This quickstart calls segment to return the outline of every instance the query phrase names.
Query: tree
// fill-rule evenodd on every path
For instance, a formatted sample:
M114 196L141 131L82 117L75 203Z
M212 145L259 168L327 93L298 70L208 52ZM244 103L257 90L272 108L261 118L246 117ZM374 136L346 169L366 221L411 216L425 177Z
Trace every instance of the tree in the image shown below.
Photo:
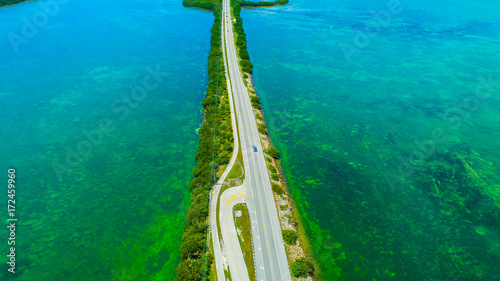
M291 264L291 268L292 274L295 277L306 277L314 272L314 267L312 262L308 259L304 257L298 259Z
M260 100L261 99L257 96L252 96L250 97L252 105L252 106L257 109L261 109Z
M239 54L241 59L249 60L249 58L250 58L248 53L247 50L246 50L242 48L241 50L240 48Z
M244 59L240 60L240 66L241 66L243 71L245 72L252 73L253 65L250 61L246 60L242 60Z
M241 60L240 63L241 66L244 67L248 67L253 68L253 64L248 60Z
M236 42L236 45L241 48L245 47L246 49L246 41L244 37L243 36L239 36Z
M270 173L277 173L277 171L275 167L270 163L268 163L267 165L268 169L272 172Z
M283 188L282 186L275 183L271 183L272 189L272 191L278 194L279 195L283 194L284 192Z
M230 159L229 160L229 156L225 153L221 153L219 156L219 165L228 164Z
M185 232L183 236L183 241L180 247L180 251L181 255L183 258L192 257L198 258L199 257L199 253L198 252L204 249L205 243L205 237L203 233L201 233L193 234Z
M176 270L177 274L175 281L196 281L200 280L201 281L203 277L203 273L202 266L199 260L195 260L187 259L189 260L184 260L180 262Z
M257 125L258 129L258 132L262 134L267 134L267 130L265 124L261 123Z
M278 150L274 147L272 147L268 148L265 152L267 152L269 155L275 159L279 159L280 158L280 154Z

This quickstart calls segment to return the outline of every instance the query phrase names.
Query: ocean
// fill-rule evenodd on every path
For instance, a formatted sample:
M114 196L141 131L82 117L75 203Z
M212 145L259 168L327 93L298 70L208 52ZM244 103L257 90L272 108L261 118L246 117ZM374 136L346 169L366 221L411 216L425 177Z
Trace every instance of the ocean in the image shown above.
M242 13L251 59L254 65L254 83L262 100L271 138L283 155L282 166L287 176L289 188L299 208L310 236L315 255L327 280L498 280L500 256L500 114L500 52L500 4L494 1L324 1L296 0L285 6L268 9L245 9Z
M32 1L0 9L0 121L0 164L4 177L2 207L7 204L7 169L15 169L16 183L15 274L8 272L10 247L7 243L8 228L0 230L2 262L0 280L65 280L173 280L179 259L179 251L189 199L189 189L198 141L197 131L202 121L202 104L207 82L207 60L213 15L208 12L183 8L181 1L92 1ZM9 218L5 207L2 216L5 221Z
M495 1L327 1L293 0L284 7L242 10L249 51L254 68L254 82L262 103L271 138L282 154L282 166L310 237L313 251L326 280L497 280L500 275L500 148L500 68L500 4ZM16 169L16 275L9 273L8 257L0 267L0 280L173 280L179 259L179 252L198 140L197 130L202 122L202 102L207 81L207 60L213 16L209 12L183 8L180 1L34 1L0 9L0 109L0 162L7 182L8 169ZM7 227L0 231L1 255L10 255ZM8 201L7 190L1 200Z

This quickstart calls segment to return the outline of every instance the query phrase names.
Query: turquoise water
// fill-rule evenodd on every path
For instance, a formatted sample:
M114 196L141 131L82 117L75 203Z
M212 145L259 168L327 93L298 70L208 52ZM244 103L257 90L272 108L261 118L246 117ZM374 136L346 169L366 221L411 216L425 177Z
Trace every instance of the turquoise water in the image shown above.
M282 161L292 192L303 213L318 261L327 280L497 280L500 275L500 214L499 85L488 85L475 92L485 79L500 83L499 56L500 5L494 1L402 1L400 6L387 7L387 1L319 1L297 0L282 8L243 10L242 15L254 69L254 81L261 97L272 138L284 156ZM17 169L17 215L19 220L16 232L17 275L9 274L5 262L1 267L0 280L173 280L188 201L188 189L197 143L196 130L201 122L201 103L206 84L206 60L213 17L210 13L182 8L180 1L92 1L68 1L17 46L17 50L9 43L13 33L22 36L25 16L30 22L41 9L36 1L0 9L0 69L1 167ZM112 110L113 103L131 92L157 66L168 75L140 101ZM103 119L111 121L114 129L88 148L86 133L98 130ZM380 30L372 29L373 11L391 13ZM7 254L7 244L2 241L1 252ZM2 230L0 239L7 239L8 231ZM72 151L86 155L76 160ZM433 135L438 143L428 144Z
M399 6L396 1L324 1L296 0L283 7L242 11L250 56L254 66L254 82L261 97L271 137L284 156L282 164L288 178L291 191L303 214L312 239L314 251L327 280L498 280L500 276L500 180L499 174L500 154L500 69L500 4L496 1L401 1ZM382 12L383 17L377 29L373 14ZM493 84L486 85L482 82L491 78Z
M8 168L16 168L17 183L16 275L7 272L6 256L8 252L6 227L0 231L2 260L0 280L172 280L179 260L179 250L189 196L187 187L191 179L198 138L196 131L202 120L201 106L207 79L206 72L210 33L213 17L210 13L182 7L181 1L69 1L44 23L42 17L38 18L38 31L17 46L18 52L10 45L8 36L12 32L21 36L25 17L31 21L41 10L38 0L0 9L0 109L0 144L1 166L6 177ZM130 105L120 101L123 95L130 95L135 86L144 85L143 80L157 65L162 73L160 84L147 80L156 86ZM114 129L99 136L101 120L108 120ZM74 151L81 154L80 159L73 155ZM1 200L7 201L6 191ZM59 170L60 180L53 166Z

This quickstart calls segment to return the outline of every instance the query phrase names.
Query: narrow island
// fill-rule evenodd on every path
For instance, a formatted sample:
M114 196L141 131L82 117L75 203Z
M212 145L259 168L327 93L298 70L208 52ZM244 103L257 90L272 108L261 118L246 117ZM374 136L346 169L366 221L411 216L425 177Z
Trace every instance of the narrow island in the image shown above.
M186 222L180 250L181 260L176 270L177 275L175 280L217 280L214 259L214 252L210 230L208 226L210 197L210 192L227 165L234 149L234 139L231 123L231 116L226 78L222 45L222 0L183 0L183 6L193 8L198 8L213 12L215 20L211 32L211 47L208 58L208 82L206 96L203 102L204 121L199 132L199 145L196 157L197 165L193 171L193 179L190 185L191 197L191 204L187 211ZM260 102L252 82L253 67L247 50L246 37L240 16L241 8L270 7L287 4L289 0L281 0L274 2L256 2L237 0L231 0L231 6L233 27L239 63L244 82L248 89L265 157L283 237L289 266L292 277L322 280L320 268L314 257L312 248L299 212L289 193L285 177L280 165L280 153L271 143ZM252 263L253 257L248 262L246 257L253 255L251 246L242 244L242 250L249 271L255 271ZM248 223L236 221L237 230L242 230L243 236L248 237L244 228ZM255 280L255 272L249 272L250 280ZM248 213L242 205L243 214Z

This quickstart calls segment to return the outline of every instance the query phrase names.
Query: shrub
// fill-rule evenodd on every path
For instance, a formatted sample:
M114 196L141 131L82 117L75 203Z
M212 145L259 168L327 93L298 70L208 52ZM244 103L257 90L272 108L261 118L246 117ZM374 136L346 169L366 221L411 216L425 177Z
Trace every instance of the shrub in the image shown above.
M280 205L280 210L282 210L282 211L287 209L288 207L288 205L284 204L285 205Z
M249 60L244 60L243 58L240 62L240 66L241 66L243 71L245 72L252 73L253 65Z
M265 152L269 154L269 155L275 159L279 159L280 158L280 154L278 150L274 147L269 147L271 148L268 148Z
M242 68L242 71L244 72L251 73L249 74L253 73L253 68L251 67L246 66Z
M243 47L246 48L246 42L243 36L238 36L238 38L236 42L236 45L241 48Z
M279 175L276 173L272 173L271 175L271 179L275 181L278 181L279 179Z
M243 78L247 79L249 76L245 73L243 76Z
M268 164L267 166L269 170L273 173L276 173L277 171L275 167L271 164Z
M282 232L283 238L286 243L291 245L295 245L298 238L298 236L295 230L283 230Z
M243 58L240 62L240 64L242 67L249 66L247 67L251 67L253 66L251 62L249 60L245 60Z
M312 262L308 259L303 257L298 259L291 264L291 268L292 274L295 277L306 277L314 272L314 267Z
M272 189L272 191L280 195L284 193L283 187L282 186L275 183L271 183Z
M187 259L189 260L184 260L180 262L176 270L177 274L176 278L175 276L175 281L197 280L200 280L200 276L204 275L203 274L203 269L202 260L195 260Z
M261 123L257 125L258 129L258 132L262 134L267 134L267 130L265 124Z
M241 59L249 60L249 58L250 58L248 53L247 50L243 49L241 49L240 48L239 53Z
M252 103L253 102L259 103L260 102L260 98L257 96L251 96L250 98Z
M185 233L183 236L183 241L181 244L180 249L180 253L182 257L182 258L187 259L185 258L191 257L198 258L199 256L199 252L203 250L205 245L205 237L203 233L199 233L193 234L189 233Z
M250 96L251 102L253 107L257 109L261 109L260 100L261 99L257 96Z
M219 155L219 163L217 164L221 165L228 164L230 159L229 160L229 156L228 155L224 153L224 154Z

